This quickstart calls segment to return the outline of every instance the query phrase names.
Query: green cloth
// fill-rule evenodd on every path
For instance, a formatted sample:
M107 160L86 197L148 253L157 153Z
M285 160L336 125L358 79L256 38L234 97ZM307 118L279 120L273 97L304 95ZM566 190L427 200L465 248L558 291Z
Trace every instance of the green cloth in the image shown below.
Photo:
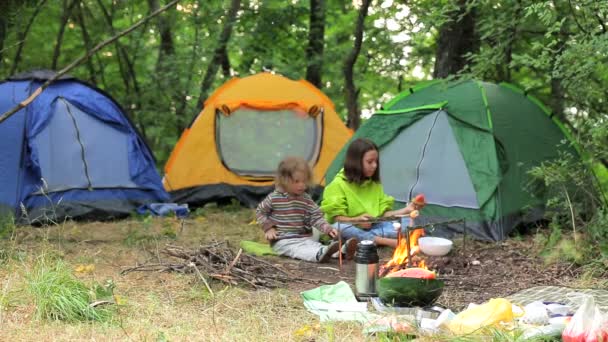
M269 244L265 243L260 243L252 241L243 240L240 242L240 246L246 253L251 254L258 256L273 255L278 255L272 248Z
M368 312L367 307L367 302L358 302L350 286L344 280L332 285L325 285L307 291L301 292L301 296L308 311L318 316L321 321L349 321L368 322L378 317L378 315Z
M365 181L361 184L352 183L347 181L343 168L336 176L330 184L326 186L323 196L323 200L320 207L325 214L326 220L331 223L335 222L334 217L339 216L355 217L364 214L368 214L374 217L380 217L388 210L392 209L394 202L394 198L385 193L381 183L376 182L369 180Z
M348 284L343 281L338 282L338 283L330 285L325 285L309 290L301 292L301 297L305 300L313 300L325 302L329 303L336 302L358 302L352 290Z

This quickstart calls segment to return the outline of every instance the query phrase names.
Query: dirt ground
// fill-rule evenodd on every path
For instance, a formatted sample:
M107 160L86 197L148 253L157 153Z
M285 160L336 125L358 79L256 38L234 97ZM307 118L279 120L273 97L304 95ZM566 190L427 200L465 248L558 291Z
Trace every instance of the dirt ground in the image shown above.
M457 241L453 250L446 257L424 257L430 269L438 272L438 278L445 281L445 287L441 296L435 304L453 310L460 310L470 303L481 303L492 298L505 297L524 289L542 285L565 286L575 286L582 273L581 268L565 263L547 265L540 256L535 256L536 251L533 246L532 236L516 240L509 240L498 243L493 243L468 240L464 246L462 241ZM342 280L350 284L354 290L355 265L353 261L345 262L341 271L336 260L328 264L319 265L278 258L273 258L287 269L302 277L322 280L332 283ZM295 290L305 290L319 285L294 283L291 287ZM382 264L389 260L392 252L389 248L380 251Z

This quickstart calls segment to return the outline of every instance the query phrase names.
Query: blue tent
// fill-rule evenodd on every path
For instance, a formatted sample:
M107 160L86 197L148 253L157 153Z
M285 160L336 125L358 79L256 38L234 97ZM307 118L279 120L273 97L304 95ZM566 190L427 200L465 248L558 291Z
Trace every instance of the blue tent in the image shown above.
M129 214L142 204L168 201L168 196L163 188L152 153L123 110L109 95L72 77L65 77L53 83L30 104L0 124L0 213L11 213L24 222L33 222L47 219L58 220L65 218L108 219ZM12 77L0 83L0 114L6 112L25 99L53 74L45 71L37 71Z

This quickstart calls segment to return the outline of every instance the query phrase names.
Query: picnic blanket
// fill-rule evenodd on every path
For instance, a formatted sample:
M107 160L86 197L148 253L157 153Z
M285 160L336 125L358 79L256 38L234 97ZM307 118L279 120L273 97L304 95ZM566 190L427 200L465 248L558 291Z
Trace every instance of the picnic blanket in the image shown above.
M598 289L579 289L566 287L552 286L539 286L522 290L505 298L513 303L522 306L524 306L536 301L548 301L562 303L568 305L575 311L579 308L581 304L578 293L591 295L595 298L595 302L603 312L608 312L608 290Z

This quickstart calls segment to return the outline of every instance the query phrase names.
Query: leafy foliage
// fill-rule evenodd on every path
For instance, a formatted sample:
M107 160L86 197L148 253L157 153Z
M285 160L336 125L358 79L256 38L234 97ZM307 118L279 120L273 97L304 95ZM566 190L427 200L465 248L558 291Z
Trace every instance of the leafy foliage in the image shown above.
M579 124L580 130L589 139L581 140L582 159L565 153L557 160L543 164L532 169L530 173L534 178L542 182L547 189L547 204L550 210L552 233L546 245L546 249L550 251L550 258L561 257L579 263L587 262L599 259L608 260L608 217L606 213L606 190L597 171L606 169L599 165L598 158L603 158L605 153L602 145L608 135L608 127L593 121ZM569 237L563 235L561 231L570 228L572 233Z
M605 240L606 234L601 228L607 212L606 201L598 190L598 184L608 183L608 157L605 150L608 106L608 2L588 0L417 0L409 1L379 0L373 1L366 19L362 50L354 69L359 104L365 114L371 113L396 94L429 77L433 70L438 43L438 34L443 24L461 21L463 14L455 10L464 5L466 13L474 13L476 48L466 54L468 64L459 75L497 82L507 81L518 85L551 106L553 114L563 122L585 156L584 166L593 168L598 179L580 169L578 164L567 156L553 164L546 164L532 172L552 193L549 205L555 209L552 218L557 227L580 227L593 238ZM210 93L233 76L244 76L263 71L277 72L294 79L304 78L309 62L306 57L310 4L307 0L279 1L243 0L227 49L225 59L210 89L200 89L203 76L213 56L230 1L181 0L179 4L101 51L72 71L74 76L87 80L110 93L127 109L136 125L151 145L161 168L183 130L200 111L196 101L203 90ZM62 17L66 12L66 1L4 1L0 13L0 77L7 77L14 68L17 72L51 67L56 46L60 52L57 65L62 67L81 56L93 46L140 20L150 13L149 1L81 0L70 13L61 45L57 47ZM322 79L324 92L335 102L338 113L345 115L343 60L352 48L358 2L329 0L325 2L325 31ZM167 24L168 30L161 35L160 20Z

